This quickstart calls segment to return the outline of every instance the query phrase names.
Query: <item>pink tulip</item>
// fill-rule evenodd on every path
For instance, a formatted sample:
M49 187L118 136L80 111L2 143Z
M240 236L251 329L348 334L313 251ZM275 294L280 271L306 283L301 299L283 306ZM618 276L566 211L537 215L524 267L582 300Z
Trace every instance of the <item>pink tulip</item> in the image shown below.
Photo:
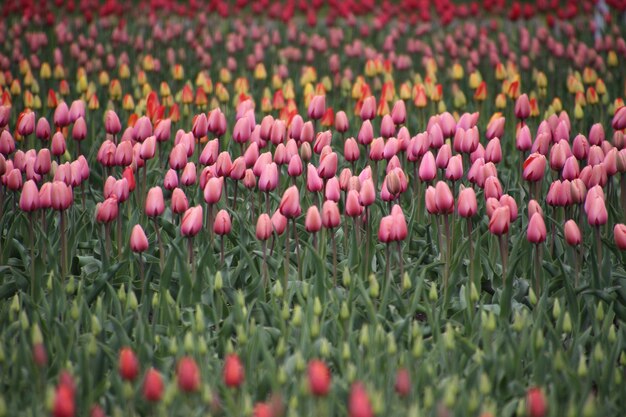
M454 198L450 189L447 183L443 181L439 181L436 185L435 190L435 202L437 209L438 214L451 214L454 210Z
M485 149L485 155L484 157L486 162L492 162L497 165L502 159L502 154L500 140L501 139L495 138L488 142L487 146Z
M183 168L187 163L187 148L184 144L180 143L175 145L170 153L169 158L169 164L171 169L178 170Z
M491 233L499 236L504 234L508 232L509 227L510 223L510 211L508 206L502 206L494 210L490 219L489 224L489 229Z
M272 216L271 219L272 225L275 232L279 235L281 235L285 230L287 226L288 219L280 213L280 210L276 210Z
M330 229L338 227L340 223L340 213L337 205L334 201L326 200L323 205L322 210L322 223L325 228L330 228Z
M270 218L267 213L262 213L259 217L257 221L256 230L256 235L257 239L263 241L267 240L271 237L273 226Z
M321 159L317 171L318 175L319 173L320 178L327 179L334 177L336 175L338 162L337 154L335 152L331 152Z
M405 104L403 100L397 100L394 104L391 112L391 116L392 120L395 125L403 125L406 120L406 108Z
M335 129L340 133L344 133L348 130L349 126L348 118L347 117L346 113L343 111L338 111L335 116Z
M449 161L452 155L452 151L449 144L443 144L439 149L437 153L436 160L435 158L436 167L440 169L446 169Z
M69 125L70 121L69 120L69 109L66 103L62 101L59 103L55 109L53 118L54 124L58 127L62 128Z
M39 207L39 191L36 184L33 180L29 180L24 183L20 197L19 206L22 211L29 212L36 211Z
M527 119L530 115L530 102L528 96L524 93L517 98L515 105L514 111L516 118L523 120Z
M324 95L317 95L312 98L308 108L308 116L310 119L317 120L321 119L326 111L326 103Z
M162 189L157 186L151 188L148 192L146 199L145 206L145 212L147 216L152 217L161 215L164 211L165 207Z
M202 206L197 206L186 209L182 218L180 227L182 236L188 237L192 237L196 235L202 228L203 215L203 211Z
M74 123L74 124L72 128L72 138L77 141L81 141L85 139L87 135L87 126L84 118L83 117L79 117Z
M299 194L298 188L295 185L288 188L284 193L279 206L280 211L286 218L291 219L296 217L300 215L301 213Z
M376 109L376 100L374 96L369 96L364 99L360 112L360 116L363 121L372 119L375 117Z
M436 176L437 169L435 159L432 152L428 151L424 156L420 164L418 174L421 181L426 182L432 181Z
M579 228L575 221L570 219L565 223L564 228L564 234L567 244L571 246L575 246L579 245L582 241L582 236Z
M366 146L372 142L374 138L373 126L369 120L365 120L362 124L358 133L357 138L358 141L361 145Z
M526 160L523 165L523 177L526 181L535 182L540 181L544 176L546 164L546 157L538 153L532 153Z
M103 202L96 205L96 218L97 222L102 223L109 223L115 220L118 216L118 203L117 198L113 196L108 198Z
M247 117L243 117L238 119L234 127L233 134L233 140L237 143L243 143L247 142L250 138L250 133L251 135L252 129L250 123L250 119Z
M105 114L105 131L109 134L113 135L117 135L121 130L121 124L119 119L116 113L112 110L108 110Z
M600 226L606 224L608 218L608 214L605 203L603 198L599 196L592 196L590 202L588 206L587 213L588 223L592 226ZM589 200L589 194L587 198Z
M532 148L532 140L530 130L527 125L523 125L517 133L516 140L516 148L520 151L526 152Z
M445 173L445 178L452 181L457 181L461 179L463 175L463 166L462 155L458 154L451 157L448 162Z
M350 190L347 195L346 199L345 210L345 214L352 218L357 217L361 215L363 211L363 206L361 205L359 192L355 190Z
M171 202L171 208L173 213L178 214L185 213L188 209L188 200L183 190L179 188L175 188L172 193Z
M466 188L463 188L459 193L457 208L459 216L466 218L472 217L476 214L477 210L477 204L476 195L474 189L470 187Z
M133 227L130 238L130 246L132 251L138 253L144 252L148 249L149 245L148 240L143 229L140 224L138 224Z
M626 128L626 106L622 106L615 111L612 121L612 126L614 130L622 130Z
M231 222L230 216L227 211L222 209L217 214L214 221L213 230L215 234L222 236L230 233L232 227ZM202 212L199 213L202 214Z
M43 141L47 141L50 137L51 131L50 125L45 117L41 117L38 121L36 126L35 133L37 138Z
M495 138L502 138L504 134L505 118L503 117L498 117L491 120L488 125L486 131L485 135L488 140L491 140Z
M307 212L305 220L305 229L310 233L316 233L321 229L322 225L322 220L319 211L316 206L310 206Z
M531 243L538 244L544 242L546 238L546 226L541 213L537 213L533 214L529 222L527 232L527 240Z
M624 224L616 224L614 227L614 238L616 245L619 249L623 251L626 250L626 225Z
M380 133L383 138L387 139L395 135L395 125L393 121L393 120L389 114L388 114L384 116L383 117L381 124Z

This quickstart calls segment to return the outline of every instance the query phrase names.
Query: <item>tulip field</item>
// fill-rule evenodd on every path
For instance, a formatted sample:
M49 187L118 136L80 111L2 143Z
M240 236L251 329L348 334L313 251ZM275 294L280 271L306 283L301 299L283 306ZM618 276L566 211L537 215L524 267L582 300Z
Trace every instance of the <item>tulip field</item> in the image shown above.
M474 416L489 417L624 416L626 408L626 1L541 1L363 1L87 0L6 0L0 8L0 417L280 416Z

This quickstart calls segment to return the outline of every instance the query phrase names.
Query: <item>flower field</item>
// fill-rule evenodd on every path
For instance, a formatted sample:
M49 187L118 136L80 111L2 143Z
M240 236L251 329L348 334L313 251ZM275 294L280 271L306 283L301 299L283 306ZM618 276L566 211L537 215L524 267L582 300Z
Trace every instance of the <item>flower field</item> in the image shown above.
M481 1L222 1L11 1L0 6L0 416L256 416L482 416L622 416L626 409L626 5L625 1Z

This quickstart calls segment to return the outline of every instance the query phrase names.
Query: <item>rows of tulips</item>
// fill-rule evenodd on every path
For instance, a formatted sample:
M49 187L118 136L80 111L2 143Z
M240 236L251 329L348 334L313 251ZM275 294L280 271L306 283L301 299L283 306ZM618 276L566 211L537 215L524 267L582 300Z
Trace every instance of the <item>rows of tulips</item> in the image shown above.
M515 25L493 14L483 22L453 5L435 9L443 22L460 17L445 29L431 23L412 24L381 11L376 19L349 3L356 17L333 21L342 11L329 5L329 28L316 23L316 7L283 22L201 13L192 18L138 13L132 22L106 12L94 19L85 1L78 16L54 21L45 8L0 23L0 244L0 415L102 416L107 415L348 415L355 417L382 415L618 415L624 408L626 286L626 112L623 74L626 46L621 28L610 23L617 9L605 12L605 35L595 37L587 19L556 13L562 20L535 18Z

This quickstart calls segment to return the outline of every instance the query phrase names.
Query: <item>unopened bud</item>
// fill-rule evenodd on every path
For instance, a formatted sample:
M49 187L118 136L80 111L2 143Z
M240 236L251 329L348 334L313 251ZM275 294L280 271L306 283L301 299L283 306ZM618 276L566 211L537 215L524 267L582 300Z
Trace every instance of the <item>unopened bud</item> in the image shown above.
M221 291L223 288L223 279L222 275L220 271L217 271L214 278L214 290L217 291Z
M430 287L429 294L429 300L432 302L436 302L438 298L437 287L435 282L433 282Z

